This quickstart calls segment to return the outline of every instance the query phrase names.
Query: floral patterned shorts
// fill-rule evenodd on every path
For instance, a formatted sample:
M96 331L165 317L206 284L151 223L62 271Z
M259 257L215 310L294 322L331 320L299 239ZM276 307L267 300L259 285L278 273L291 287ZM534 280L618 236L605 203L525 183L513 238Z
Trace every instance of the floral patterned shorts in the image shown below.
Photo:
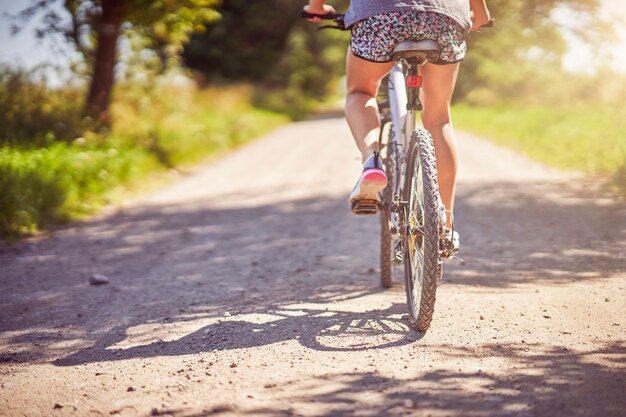
M463 28L453 19L443 14L428 12L408 12L391 12L372 16L356 23L351 28L351 39L350 44L352 52L356 57L375 62L390 62L395 45L405 40L428 39L437 41L441 48L440 60L434 64L448 64L458 62L464 58L466 51Z

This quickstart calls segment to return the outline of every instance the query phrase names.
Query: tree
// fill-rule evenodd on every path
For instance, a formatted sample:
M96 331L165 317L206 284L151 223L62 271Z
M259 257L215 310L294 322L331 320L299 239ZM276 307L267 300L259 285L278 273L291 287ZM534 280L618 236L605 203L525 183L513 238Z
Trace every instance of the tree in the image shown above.
M130 0L63 0L63 8L70 14L70 21L63 17L54 6L62 0L33 0L32 4L15 17L17 22L23 22L43 12L43 25L37 29L37 36L43 37L53 34L61 34L75 45L76 49L81 52L91 69L89 88L85 103L85 113L105 125L109 125L108 110L111 98L111 93L115 80L114 71L117 60L117 49L120 36L130 32L145 37L147 48L160 56L165 66L169 59L176 58L191 34L204 29L204 24L216 19L220 15L214 10L219 0L162 0L152 1ZM18 23L14 23L12 29L14 33L20 30Z
M327 96L338 77L344 73L345 55L349 33L332 30L318 31L318 25L299 18L304 3L291 0L224 0L218 10L222 18L207 25L206 32L194 35L183 52L183 62L186 67L198 71L211 82L232 82L247 81L255 84L255 104L274 110L284 112L295 118L303 117L312 106L312 99L320 99ZM345 10L349 2L345 0L336 0L331 2L339 12Z
M526 1L496 0L487 0L490 10L495 19L495 29L484 29L481 33L468 35L468 54L462 65L454 98L487 103L505 100L509 97L530 97L540 91L545 92L554 78L562 78L561 60L567 49L564 33L568 33L588 43L596 45L611 39L612 30L611 25L597 16L601 0L530 0ZM569 19L558 19L565 14Z
M291 0L259 0L252 2L248 0L223 0L218 9L222 19L209 23L205 32L193 35L190 42L186 45L183 55L183 63L187 67L204 73L209 79L233 81L247 80L256 82L263 81L286 51L290 32L299 19L302 3Z

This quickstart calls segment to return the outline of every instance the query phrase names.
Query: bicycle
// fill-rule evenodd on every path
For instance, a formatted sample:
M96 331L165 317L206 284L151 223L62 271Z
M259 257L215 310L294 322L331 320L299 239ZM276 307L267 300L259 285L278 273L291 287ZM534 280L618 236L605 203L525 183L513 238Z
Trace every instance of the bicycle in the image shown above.
M454 222L451 218L452 230L446 228L446 211L439 194L434 146L431 133L421 127L416 128L416 114L423 109L418 94L423 80L418 69L429 61L438 61L441 47L435 40L423 39L403 41L397 44L393 52L394 66L386 79L387 97L379 97L378 102L381 118L379 145L388 182L387 187L382 191L380 201L372 201L370 205L362 205L359 214L380 214L381 227L380 266L382 287L389 288L393 283L393 264L404 264L405 287L409 314L408 320L410 328L424 333L430 326L434 312L437 286L442 277L443 269L443 259L458 258L453 240ZM323 26L318 29L346 29L343 23L343 14L317 15L303 12L301 17L333 20L336 24ZM492 20L485 26L493 26Z

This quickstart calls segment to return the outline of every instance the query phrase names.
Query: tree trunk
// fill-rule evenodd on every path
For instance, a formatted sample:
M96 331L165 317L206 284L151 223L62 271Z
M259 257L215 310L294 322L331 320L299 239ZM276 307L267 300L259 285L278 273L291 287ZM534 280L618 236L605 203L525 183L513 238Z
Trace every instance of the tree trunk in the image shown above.
M99 22L96 53L94 58L92 76L90 87L86 103L85 111L87 115L93 117L96 124L100 127L109 127L110 121L108 112L111 94L114 82L114 70L117 58L116 52L121 22L121 5L123 2L119 0L102 0L102 14Z

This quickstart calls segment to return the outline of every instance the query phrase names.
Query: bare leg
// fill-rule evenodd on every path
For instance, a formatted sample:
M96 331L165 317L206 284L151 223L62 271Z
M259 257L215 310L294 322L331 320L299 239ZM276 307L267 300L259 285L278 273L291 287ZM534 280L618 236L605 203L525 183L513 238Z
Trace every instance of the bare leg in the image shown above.
M423 80L423 102L424 108L421 115L424 126L432 135L434 141L440 192L443 203L448 211L452 212L454 205L455 188L457 165L457 158L455 136L451 119L450 109L451 99L459 68L458 64L441 65L427 64L422 68ZM451 226L451 217L448 213L448 227Z
M382 78L391 70L393 63L375 63L361 59L353 55L350 49L348 49L347 62L347 93L345 111L346 118L355 140L356 144L362 155L363 162L378 149L378 142L380 127L378 108L375 98Z

